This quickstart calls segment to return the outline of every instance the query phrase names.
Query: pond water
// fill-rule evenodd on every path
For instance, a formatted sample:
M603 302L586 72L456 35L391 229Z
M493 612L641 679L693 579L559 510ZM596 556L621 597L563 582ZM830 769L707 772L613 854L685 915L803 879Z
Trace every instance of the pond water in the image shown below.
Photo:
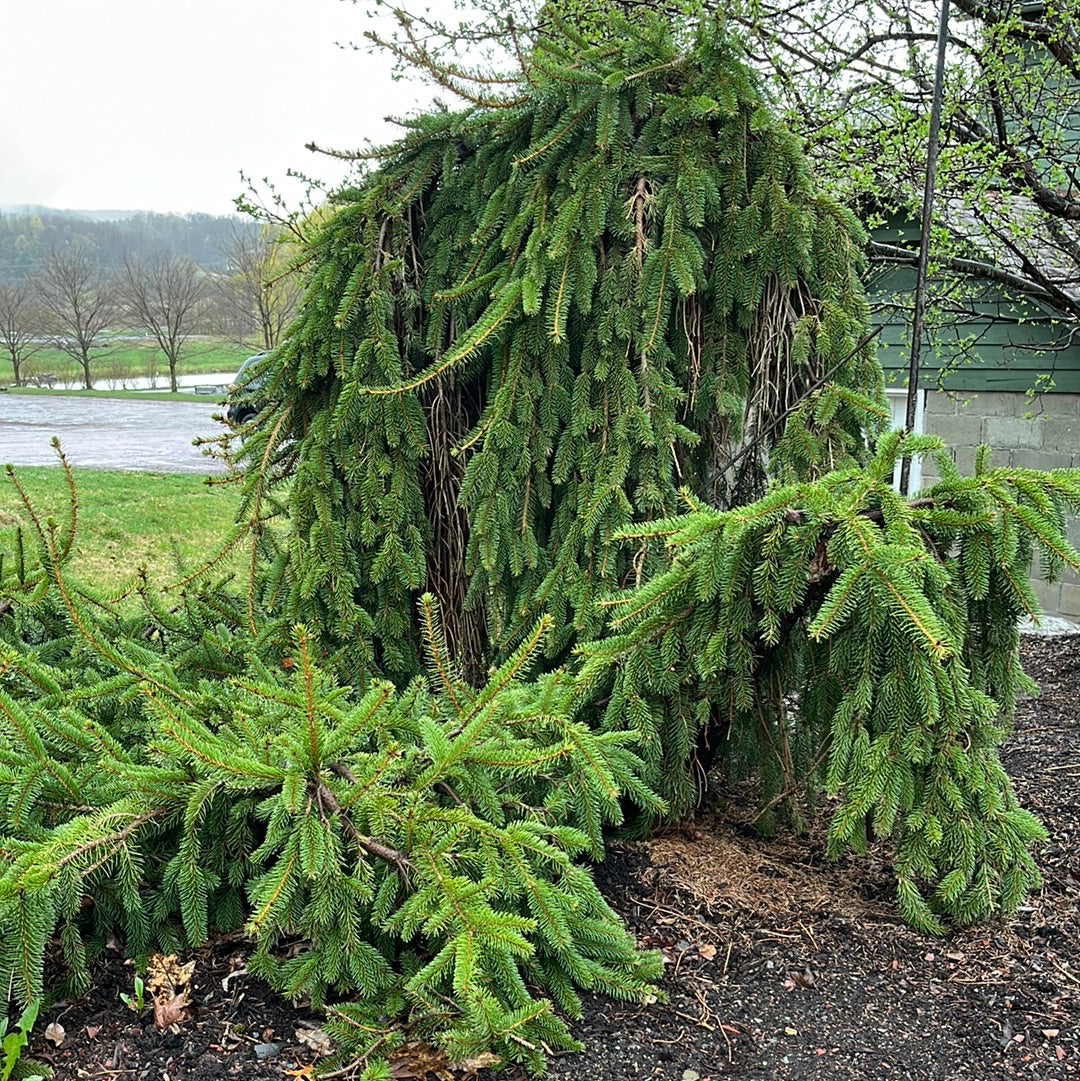
M216 396L208 395L206 403L83 398L58 394L28 396L0 393L0 463L18 465L54 465L57 459L49 441L57 435L73 467L171 472L222 473L225 466L207 457L191 442L198 436L211 438L224 430L212 415L222 412Z

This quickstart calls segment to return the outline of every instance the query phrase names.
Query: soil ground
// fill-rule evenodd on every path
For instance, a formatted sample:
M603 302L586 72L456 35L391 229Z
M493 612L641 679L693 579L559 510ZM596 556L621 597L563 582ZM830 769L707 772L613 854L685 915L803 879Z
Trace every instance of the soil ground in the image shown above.
M902 925L892 904L888 867L879 860L824 861L822 821L808 836L762 840L755 834L740 793L731 791L691 827L640 843L616 845L597 873L602 889L644 945L664 952L666 1001L646 1007L593 998L575 1031L585 1052L552 1058L549 1076L556 1079L708 1081L735 1076L746 1081L908 1078L917 1081L1080 1078L1080 636L1023 639L1024 664L1043 687L1040 698L1023 702L1003 757L1024 806L1040 817L1050 836L1038 855L1045 884L1011 921L980 925L931 940ZM245 944L231 939L190 955L192 1016L169 1030L121 1005L118 995L132 992L133 970L119 962L103 966L90 996L42 1011L30 1049L62 1080L89 1078L105 1081L202 1081L233 1077L261 1081L310 1078L321 1018L286 1003L243 972ZM453 1078L444 1065L417 1053L397 1061L394 1077ZM58 1047L42 1036L49 1022L64 1026ZM523 1076L512 1070L499 1076L514 1081Z

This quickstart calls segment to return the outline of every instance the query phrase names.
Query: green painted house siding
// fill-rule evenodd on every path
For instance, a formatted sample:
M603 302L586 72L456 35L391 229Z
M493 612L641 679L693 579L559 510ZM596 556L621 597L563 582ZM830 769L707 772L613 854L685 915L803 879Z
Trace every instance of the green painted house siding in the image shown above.
M1069 342L1070 323L1047 308L1006 296L1002 291L991 291L953 324L935 327L924 343L920 367L920 384L928 389L970 392L989 391L1032 393L1080 394L1080 327ZM884 368L887 385L905 385L910 355L910 309L915 278L914 271L905 267L877 273L868 284L870 300L877 313L874 324L884 326L879 336L878 358ZM898 229L876 230L875 239L894 244L901 242Z

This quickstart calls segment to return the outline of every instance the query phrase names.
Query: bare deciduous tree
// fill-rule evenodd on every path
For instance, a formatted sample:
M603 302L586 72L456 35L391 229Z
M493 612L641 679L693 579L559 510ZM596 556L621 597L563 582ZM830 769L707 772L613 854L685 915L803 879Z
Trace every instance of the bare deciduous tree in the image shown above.
M167 254L160 254L140 261L125 259L124 281L122 287L123 301L130 317L139 323L155 340L167 359L171 392L177 392L177 366L180 353L192 332L198 312L198 304L204 293L204 278L196 265L190 260Z
M101 269L92 252L84 246L77 244L53 250L43 266L36 291L47 318L46 338L49 344L71 357L81 368L84 388L93 389L92 364L94 351L98 348L103 332L114 324L122 311L116 282Z
M951 294L958 312L976 297L980 282L1055 308L1071 317L1073 336L1080 325L1080 6L1007 0L953 0L942 106L942 151L938 166L932 257L938 276L936 302ZM818 177L836 195L881 222L893 214L917 219L921 206L930 107L933 94L938 5L911 0L743 0L729 11L807 146ZM908 243L870 243L870 259L882 267L912 265L916 253Z
M7 355L12 365L15 386L21 385L26 376L25 364L34 354L42 349L45 343L42 336L43 322L41 313L35 302L35 287L31 280L14 282L0 282L0 346Z
M295 251L295 242L287 232L279 227L266 225L257 236L247 231L236 230L229 244L223 250L230 270L215 281L224 310L234 325L245 328L244 334L255 334L260 348L268 350L276 346L295 311L301 294L299 276L291 266L291 259Z

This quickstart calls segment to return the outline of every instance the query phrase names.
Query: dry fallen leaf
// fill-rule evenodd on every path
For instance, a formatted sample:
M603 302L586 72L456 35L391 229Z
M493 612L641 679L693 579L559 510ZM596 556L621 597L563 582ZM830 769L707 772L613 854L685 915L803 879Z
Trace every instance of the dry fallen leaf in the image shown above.
M57 1022L50 1022L44 1030L44 1038L50 1040L58 1047L62 1045L66 1037L66 1032L63 1026Z
M175 955L152 954L148 960L145 980L146 988L155 996L166 994L170 997L178 993L187 992L195 967L195 960L182 965Z
M471 1076L482 1069L498 1067L502 1061L500 1057L489 1051L483 1051L474 1056L450 1064L451 1069Z
M153 1005L154 1023L159 1029L164 1029L187 1019L187 1008L190 1004L186 994L183 990L167 999L163 996L155 999Z
M329 1055L333 1050L333 1043L328 1034L321 1028L298 1028L295 1033L297 1041L307 1046L319 1056Z
M175 955L153 954L148 958L144 985L152 1000L154 1021L157 1028L166 1029L188 1019L188 1008L191 1004L189 989L196 962L192 961L182 964Z
M715 958L717 951L716 946L711 944L705 944L698 947L698 954L703 958L707 960L711 960Z
M411 1041L398 1048L391 1063L391 1076L396 1079L401 1078L426 1078L429 1072L441 1081L454 1081L445 1052L419 1041Z

